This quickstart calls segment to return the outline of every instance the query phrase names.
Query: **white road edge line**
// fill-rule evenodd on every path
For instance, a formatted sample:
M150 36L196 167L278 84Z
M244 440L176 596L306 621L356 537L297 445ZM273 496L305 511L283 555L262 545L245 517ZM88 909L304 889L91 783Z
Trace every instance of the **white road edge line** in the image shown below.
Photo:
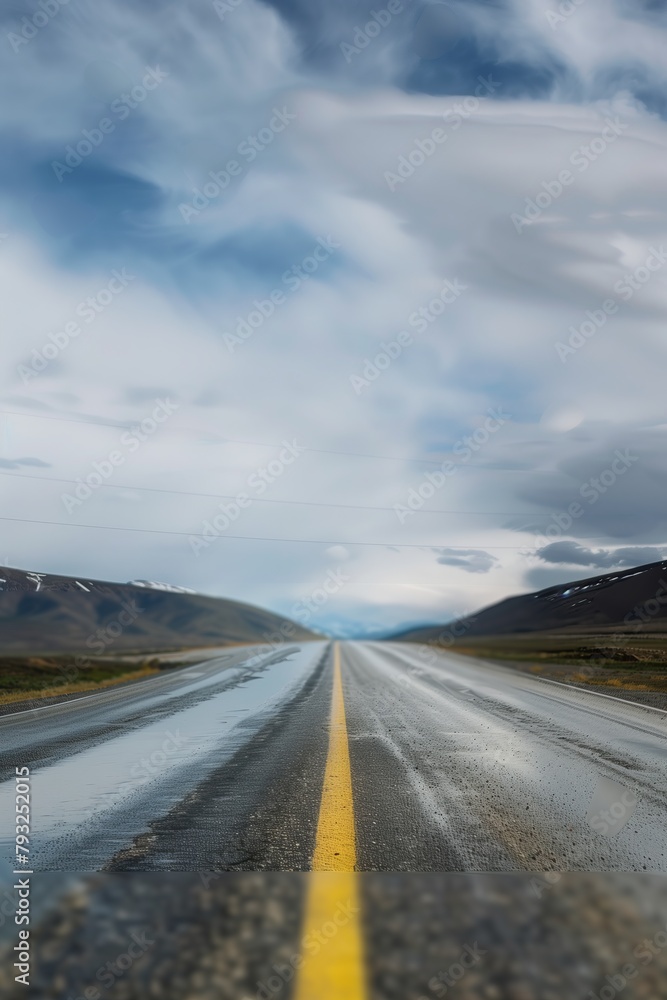
M443 655L454 655L464 660L468 659L497 668L513 676L523 676L533 680L560 686L572 691L578 691L616 701L622 704L630 705L667 716L666 710L610 695L597 691L590 691L586 688L557 681L552 679L530 674L525 674L521 671L517 671L493 660L473 657L468 658L461 654L452 653L443 651ZM395 645L403 645L401 642Z
M126 685L115 685L95 691L77 698L66 698L38 708L29 709L25 709L18 712L0 714L0 727L5 719L13 719L24 714L35 713L48 709L59 707L76 701L79 703L106 693L123 690L130 686L135 686L138 679L128 681ZM147 681L160 679L160 674L151 678L150 676L143 678ZM186 668L173 668L177 670ZM184 673L179 676L186 676ZM163 677L168 676L163 673Z

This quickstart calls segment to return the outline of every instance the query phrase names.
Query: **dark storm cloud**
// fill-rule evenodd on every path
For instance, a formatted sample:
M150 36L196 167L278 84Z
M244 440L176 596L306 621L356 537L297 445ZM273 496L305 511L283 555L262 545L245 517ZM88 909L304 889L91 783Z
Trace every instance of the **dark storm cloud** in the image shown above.
M555 464L555 474L529 477L516 491L517 500L535 505L550 516L560 534L572 535L578 538L628 540L641 537L645 541L661 542L667 533L667 511L664 500L667 489L667 435L662 428L645 431L635 429L614 434L605 428L592 428L592 440L577 441L577 434L567 435L552 445L552 453L564 455ZM566 526L567 512L572 503L579 505L580 512ZM543 520L532 529L543 533L546 527Z
M439 548L435 550L438 555L437 563L459 568L471 573L487 573L497 564L497 560L486 551L479 549L465 549Z
M382 17L388 3L348 0L334 4L304 0L269 0L290 23L300 39L300 57L305 67L319 74L371 86L389 82L411 92L434 94L472 94L479 77L491 73L499 81L502 98L543 98L556 95L573 101L602 99L623 90L633 94L653 111L663 114L667 107L664 95L664 76L658 53L638 49L632 42L642 32L665 32L665 7L661 0L641 6L621 0L587 0L588 14L608 23L596 38L590 31L591 23L576 5L563 18L557 4L533 4L524 0L403 0L391 18Z
M301 55L304 65L316 73L369 86L390 82L408 91L432 94L473 93L479 77L494 72L506 96L546 97L559 78L567 74L566 66L538 39L517 58L509 56L495 27L512 20L511 4L482 1L397 0L375 3L365 0L343 0L342 4L310 3L305 0L272 0L274 6L294 26L301 43Z
M563 540L543 547L534 554L544 562L549 563L602 568L632 567L662 560L663 552L662 548L647 546L634 546L622 547L614 550L602 548L598 549L587 548L573 541Z

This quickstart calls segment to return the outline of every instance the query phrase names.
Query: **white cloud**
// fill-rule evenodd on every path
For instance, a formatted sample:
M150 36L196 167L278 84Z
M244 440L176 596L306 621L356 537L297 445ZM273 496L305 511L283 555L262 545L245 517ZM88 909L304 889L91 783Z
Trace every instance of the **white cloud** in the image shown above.
M69 416L84 423L3 416L2 459L34 458L50 463L49 475L75 480L114 445L119 427L85 422L87 415L110 424L140 419L154 387L180 402L179 414L116 477L127 490L100 490L75 520L189 533L217 510L215 498L143 491L139 487L234 496L288 438L311 448L234 524L233 534L312 540L312 544L222 540L197 561L181 536L14 525L10 557L19 565L105 577L162 579L283 609L319 585L325 561L344 562L351 581L333 598L327 615L368 613L373 622L462 614L521 587L528 562L519 550L619 446L637 447L643 458L637 476L592 510L584 534L658 545L664 533L663 364L667 269L656 274L565 364L555 349L645 258L651 246L667 245L665 154L667 126L623 93L583 104L560 101L486 101L454 123L461 98L406 94L392 88L347 92L295 70L296 38L271 8L246 0L216 35L191 8L175 10L160 43L171 56L169 81L141 111L147 141L100 149L99 166L124 169L154 186L163 199L145 229L158 247L177 233L195 241L188 260L144 256L138 239L123 262L139 276L49 368L24 387L15 368L109 278L104 252L76 258L66 243L45 242L18 213L11 244L2 244L4 309L11 326L0 408ZM2 123L38 143L63 142L98 114L100 101L82 90L81 79L103 78L104 59L137 73L152 53L153 24L140 8L119 28L126 7L112 3L99 14L119 44L99 40L99 24L84 23L74 35L53 35L57 58L42 68L38 41L22 53L29 86L22 102L7 106ZM588 0L561 35L542 24L539 4L513 36L508 56L527 53L536 34L589 80L606 62L620 59L620 24ZM298 119L193 226L179 229L178 202L211 169L218 169L248 132L261 127L275 102L294 108ZM432 467L410 460L427 455L438 461L496 405L507 408L514 419L404 526L391 511ZM282 282L281 275L329 233L341 247L232 355L221 337ZM59 485L2 477L8 516L64 521ZM415 340L362 396L351 390L350 375L404 328ZM422 333L408 318L437 294L446 277L470 288ZM448 138L392 192L385 177L438 127ZM511 220L569 168L574 180L520 233ZM620 134L582 170L571 159L604 135L609 121L621 123ZM659 74L647 24L631 27L629 46ZM67 78L62 69L71 47L92 39L97 75L79 61ZM597 12L607 43L584 40L588 10ZM168 42L178 23L184 32L180 47ZM305 500L320 507L265 502ZM202 283L182 281L185 267ZM448 557L436 564L434 547Z

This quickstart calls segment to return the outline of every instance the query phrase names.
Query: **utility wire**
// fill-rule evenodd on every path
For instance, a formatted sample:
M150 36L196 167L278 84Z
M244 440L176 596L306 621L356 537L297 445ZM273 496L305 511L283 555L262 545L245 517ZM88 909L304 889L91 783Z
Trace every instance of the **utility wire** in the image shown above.
M392 456L304 447L303 451L319 454L418 464L440 467L445 459L431 459L406 456ZM70 422L85 425L94 425L128 430L139 425L142 420L113 421L106 421L93 419L83 420L71 417L57 416L38 413L27 413L20 411L0 411L0 415L12 415L24 417ZM560 475L556 471L535 469L495 469L485 466L466 465L458 467L468 470L516 474L537 474ZM222 444L238 444L275 450L282 447L282 443L269 443L224 437ZM200 433L211 433L210 429Z
M285 538L286 537L229 535L225 533L215 537L228 539L330 545L386 547L397 548L437 549L443 548L462 549L472 549L525 550L527 546L490 545L477 543L470 543L465 545L442 542L405 543L389 542L350 541L323 539ZM93 529L157 534L199 538L204 536L194 532L103 525L83 524L76 522L62 522L1 516L0 520L10 522ZM601 540L602 536L597 536L594 540Z
M238 494L233 495L188 491L113 483L102 483L95 489L102 488L131 490L183 496L204 497L215 499L235 500ZM252 502L342 509L393 512L395 507L389 507L321 502L265 498L254 498ZM477 516L506 516L548 518L549 515L532 514L528 512L515 512L452 510L419 510L414 513L431 514L469 514ZM80 481L70 479L46 476L33 476L21 473L0 471L1 476L31 480L75 485Z

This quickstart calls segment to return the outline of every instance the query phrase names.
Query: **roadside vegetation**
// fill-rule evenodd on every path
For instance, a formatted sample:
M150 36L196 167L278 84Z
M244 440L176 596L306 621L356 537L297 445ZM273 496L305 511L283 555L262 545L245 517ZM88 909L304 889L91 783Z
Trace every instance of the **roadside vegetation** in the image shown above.
M59 657L0 658L0 705L29 700L34 697L45 698L55 697L104 688L126 681L158 673L160 669L160 659L155 657L124 658L118 661L86 659L86 666L77 666L75 657L57 656Z
M617 636L568 637L543 635L526 637L508 636L488 637L452 647L456 652L496 661L523 671L567 683L627 691L667 693L667 638L632 635L621 639Z
M0 657L0 706L36 700L56 699L89 691L99 690L120 684L139 680L166 670L189 666L224 654L224 650L243 644L231 643L224 647L185 649L146 653L123 654L118 656L95 657L67 654Z

